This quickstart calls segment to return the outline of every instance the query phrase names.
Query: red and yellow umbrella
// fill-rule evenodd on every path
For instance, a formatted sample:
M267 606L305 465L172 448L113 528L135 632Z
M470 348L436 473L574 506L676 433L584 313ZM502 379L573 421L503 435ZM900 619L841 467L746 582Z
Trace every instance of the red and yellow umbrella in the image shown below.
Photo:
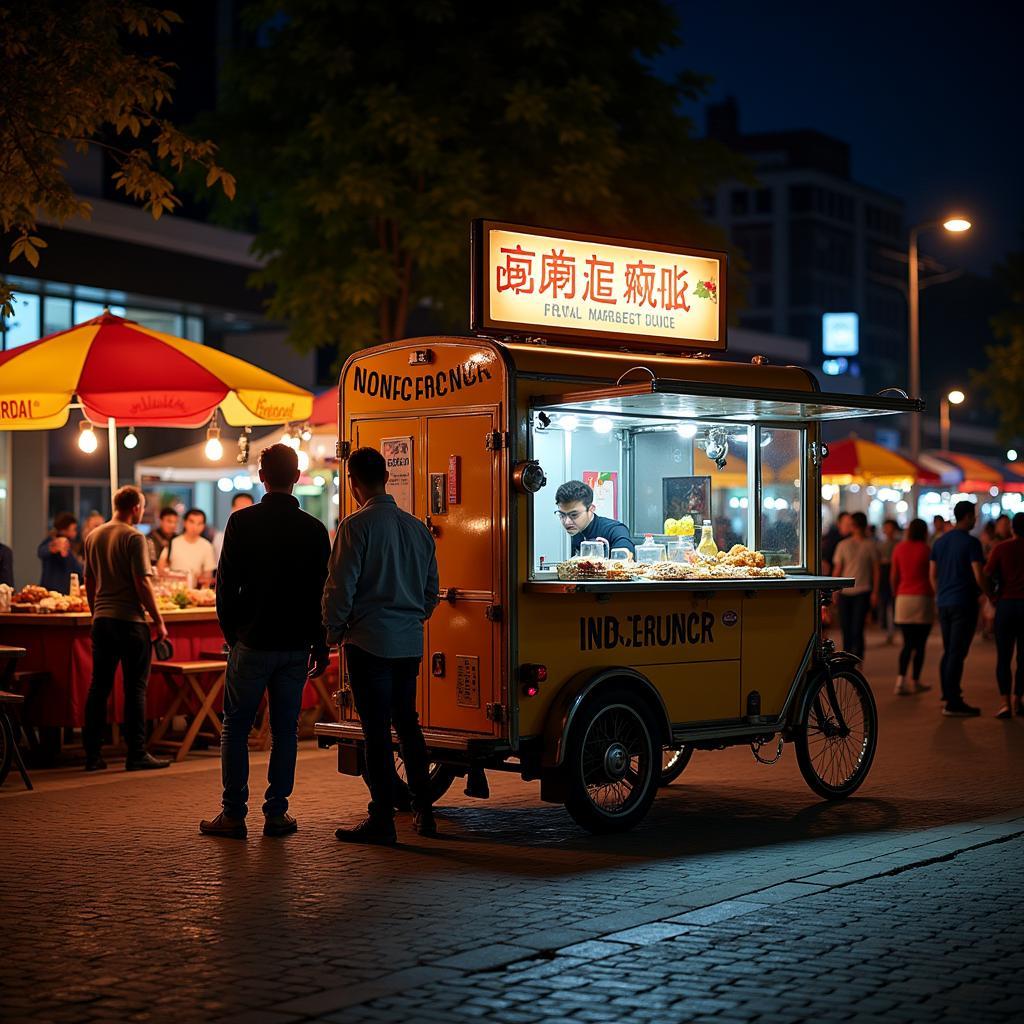
M845 486L849 484L910 487L915 483L927 483L938 482L938 475L895 452L875 443L855 437L828 443L829 454L822 462L822 483L827 484Z
M76 395L87 418L96 423L129 426L199 427L218 410L229 425L243 427L307 420L313 410L311 393L241 359L203 345L156 331L105 312L101 316L0 355L0 430L54 429L65 425Z

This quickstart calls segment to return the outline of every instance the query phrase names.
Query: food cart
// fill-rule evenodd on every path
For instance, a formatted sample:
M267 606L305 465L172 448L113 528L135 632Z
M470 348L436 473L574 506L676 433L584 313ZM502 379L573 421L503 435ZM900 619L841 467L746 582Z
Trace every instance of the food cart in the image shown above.
M436 539L442 600L426 626L418 706L431 759L435 799L463 775L468 795L487 796L486 770L510 771L540 782L541 799L563 803L577 822L593 832L627 830L644 816L663 780L684 768L690 752L747 743L766 762L791 741L804 779L823 798L845 798L865 780L875 751L877 711L857 660L821 637L820 606L853 581L819 576L821 424L824 420L919 412L922 404L903 395L858 396L825 394L803 368L712 359L725 349L725 255L478 221L473 232L473 327L479 337L423 337L359 351L344 365L339 384L339 458L370 444L388 459L391 495L426 524ZM657 562L570 558L570 541L556 513L555 490L567 480L591 481L600 513L625 523L638 544L649 533L656 544L684 512L711 523L721 550L716 558ZM362 730L343 683L341 721L315 727L322 746L337 745L340 772L362 772Z

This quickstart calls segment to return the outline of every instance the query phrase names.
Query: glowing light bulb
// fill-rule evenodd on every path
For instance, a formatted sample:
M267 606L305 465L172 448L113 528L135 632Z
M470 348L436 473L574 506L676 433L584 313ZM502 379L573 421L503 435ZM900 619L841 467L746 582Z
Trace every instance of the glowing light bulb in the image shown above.
M94 453L97 449L98 445L98 440L91 423L88 421L83 421L79 426L78 446L83 453L90 454Z
M948 393L947 398L950 403L956 405L962 404L965 400L966 397L964 392L956 388Z
M233 483L231 478L227 477L222 477L218 479L217 485L219 490L223 493L230 493L233 489Z
M1018 459L1018 453L1016 449L1011 448L1006 451L1006 457L1008 461L1013 462Z
M223 446L218 436L211 436L206 442L204 450L206 458L211 461L219 461L223 455Z
M969 230L972 225L970 221L961 217L953 217L944 222L943 227L948 231L954 233L961 233Z
M697 434L697 425L690 423L683 423L676 426L676 431L679 436L684 439L692 439Z
M131 450L135 448L138 444L138 438L134 431L134 428L130 428L124 439L123 444L126 449Z

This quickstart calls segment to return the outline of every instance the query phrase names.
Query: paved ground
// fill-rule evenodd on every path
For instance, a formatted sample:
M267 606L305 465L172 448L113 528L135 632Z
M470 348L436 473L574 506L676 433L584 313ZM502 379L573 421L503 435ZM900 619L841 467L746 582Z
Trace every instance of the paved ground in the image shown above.
M754 764L747 749L698 754L680 781L660 796L645 824L629 835L596 839L580 832L561 808L538 802L536 785L492 774L490 802L471 801L454 788L442 805L442 839L422 841L399 819L400 848L342 848L331 836L338 821L359 815L366 799L360 782L335 775L331 753L303 750L294 809L303 830L286 840L217 841L195 835L196 821L217 807L216 760L202 756L155 776L38 772L36 793L22 793L12 778L0 792L0 1019L6 1021L243 1021L247 1024L311 1021L627 1021L1014 1020L1023 1015L1024 920L1018 895L1024 886L1024 720L996 722L991 646L977 646L966 694L986 709L982 720L942 719L936 694L900 699L890 696L894 652L874 640L867 661L881 709L881 739L874 771L857 797L841 805L821 804L802 783L791 750L771 769Z

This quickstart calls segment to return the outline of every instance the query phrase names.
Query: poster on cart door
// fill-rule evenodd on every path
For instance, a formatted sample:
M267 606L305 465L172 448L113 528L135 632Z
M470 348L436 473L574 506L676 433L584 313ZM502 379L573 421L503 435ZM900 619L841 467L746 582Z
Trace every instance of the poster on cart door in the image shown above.
M385 438L381 440L381 452L385 460L389 476L387 491L394 499L398 507L411 514L415 514L412 465L413 445L413 437Z

